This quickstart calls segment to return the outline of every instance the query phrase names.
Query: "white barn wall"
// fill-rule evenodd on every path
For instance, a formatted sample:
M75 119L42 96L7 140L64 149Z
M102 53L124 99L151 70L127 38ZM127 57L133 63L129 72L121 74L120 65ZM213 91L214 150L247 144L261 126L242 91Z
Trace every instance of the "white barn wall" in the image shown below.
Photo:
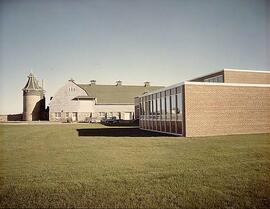
M80 101L75 100L71 100L75 97L80 96L87 96L86 92L78 86L74 83L74 82L70 81L69 82L59 89L52 99L50 103L50 109L49 120L52 121L58 120L55 117L55 113L58 112L78 112L80 109ZM65 117L62 113L62 118ZM70 90L72 87L72 91Z
M64 86L59 89L52 99L50 103L49 118L50 121L67 121L67 119L72 118L73 121L89 121L90 118L93 121L98 121L105 117L115 116L122 119L126 120L130 120L134 119L134 104L126 103L113 103L109 104L105 103L99 104L97 100L93 98L98 95L93 95L88 95L86 91L78 85L72 81L68 81Z
M78 116L78 121L89 121L89 119L93 114L94 110L95 102L94 100L79 100L78 103L79 103Z
M96 118L97 117L99 112L111 112L116 113L121 112L121 118L124 119L125 117L125 113L132 113L130 114L134 115L134 105L132 104L115 104L117 105L109 104L100 104L96 105L95 105L94 109L95 113ZM132 119L132 118L133 117L129 118Z
M79 107L78 112L94 112L95 101L93 100L79 100L78 103L79 103Z

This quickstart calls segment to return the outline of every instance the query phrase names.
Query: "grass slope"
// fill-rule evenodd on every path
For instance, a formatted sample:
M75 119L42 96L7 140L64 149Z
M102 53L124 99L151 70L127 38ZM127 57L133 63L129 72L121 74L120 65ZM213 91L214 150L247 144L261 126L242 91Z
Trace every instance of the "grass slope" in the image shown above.
M197 138L186 138L161 136L149 137L132 137L89 136L79 137L76 129L87 128L105 128L100 125L79 124L65 125L0 125L0 207L17 208L46 208L50 207L59 208L67 207L94 208L269 208L270 204L270 134L245 135Z

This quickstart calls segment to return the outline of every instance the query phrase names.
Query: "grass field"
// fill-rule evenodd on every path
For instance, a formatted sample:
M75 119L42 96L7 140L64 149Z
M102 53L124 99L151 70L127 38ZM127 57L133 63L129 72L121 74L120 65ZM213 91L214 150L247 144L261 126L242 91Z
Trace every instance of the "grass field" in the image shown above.
M102 125L72 124L60 125L0 125L0 208L19 208L46 208L50 207L59 208L190 208L270 208L270 134L226 136L222 137L188 138L161 136L140 132L135 129L105 129Z

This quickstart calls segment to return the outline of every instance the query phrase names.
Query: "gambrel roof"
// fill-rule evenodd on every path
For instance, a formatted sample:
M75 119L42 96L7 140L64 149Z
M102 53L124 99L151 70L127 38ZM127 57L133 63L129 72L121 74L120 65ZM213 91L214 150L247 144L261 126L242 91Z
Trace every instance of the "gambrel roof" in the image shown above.
M85 91L89 97L95 97L97 101L97 104L134 104L134 98L148 92L163 88L163 86L146 86L124 85L102 85L80 84L76 84L80 87L85 90Z

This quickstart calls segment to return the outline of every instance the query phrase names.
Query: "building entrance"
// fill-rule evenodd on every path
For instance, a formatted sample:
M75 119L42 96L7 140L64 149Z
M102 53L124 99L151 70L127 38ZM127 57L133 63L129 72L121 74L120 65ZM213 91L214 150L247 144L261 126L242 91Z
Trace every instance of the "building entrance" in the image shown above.
M72 121L77 121L78 120L77 113L78 112L73 112L72 115Z

